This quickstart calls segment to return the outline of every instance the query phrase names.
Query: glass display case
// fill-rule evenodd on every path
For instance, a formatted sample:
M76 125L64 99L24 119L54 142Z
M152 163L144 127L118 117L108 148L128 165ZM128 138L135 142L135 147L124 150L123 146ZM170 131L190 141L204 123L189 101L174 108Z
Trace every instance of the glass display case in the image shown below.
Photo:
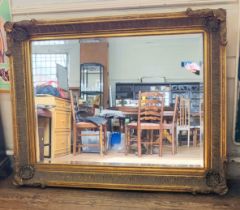
M140 91L144 92L145 91L160 91L164 93L165 101L165 106L168 106L175 103L175 99L176 95L177 95L184 98L189 98L191 101L191 113L198 113L200 110L200 102L202 98L203 100L203 84L198 82L175 82L171 83L116 83L116 104L123 105L122 101L131 100L137 100L138 98L138 92Z
M103 105L103 72L104 68L102 64L96 63L84 63L80 65L80 97L85 100L88 105L96 105L100 107L104 106Z

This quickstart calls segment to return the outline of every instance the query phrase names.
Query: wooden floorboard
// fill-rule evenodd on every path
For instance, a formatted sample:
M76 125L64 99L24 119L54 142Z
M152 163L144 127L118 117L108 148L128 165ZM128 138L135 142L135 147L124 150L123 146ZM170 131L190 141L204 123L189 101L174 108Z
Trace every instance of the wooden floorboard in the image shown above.
M0 180L0 210L66 210L74 210L97 209L97 210L106 209L118 210L123 209L151 209L174 210L183 210L187 209L196 210L240 210L240 180L234 180L229 183L230 189L228 195L220 196L214 194L206 195L193 195L189 193L175 193L153 192L122 191L104 190L73 189L67 188L46 188L46 189L27 187L16 187L11 184L11 178Z

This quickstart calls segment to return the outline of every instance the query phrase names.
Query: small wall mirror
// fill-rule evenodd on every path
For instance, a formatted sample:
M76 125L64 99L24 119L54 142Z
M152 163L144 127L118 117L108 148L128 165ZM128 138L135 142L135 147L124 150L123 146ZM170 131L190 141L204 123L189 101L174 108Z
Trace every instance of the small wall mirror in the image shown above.
M167 190L226 193L227 188L225 182L224 168L225 154L225 46L226 42L225 23L225 11L221 9L217 10L201 10L193 11L189 9L185 12L179 13L147 15L53 22L26 21L15 23L7 23L5 27L8 34L9 54L12 64L13 92L16 132L16 183L27 185L37 184L44 185L124 189Z

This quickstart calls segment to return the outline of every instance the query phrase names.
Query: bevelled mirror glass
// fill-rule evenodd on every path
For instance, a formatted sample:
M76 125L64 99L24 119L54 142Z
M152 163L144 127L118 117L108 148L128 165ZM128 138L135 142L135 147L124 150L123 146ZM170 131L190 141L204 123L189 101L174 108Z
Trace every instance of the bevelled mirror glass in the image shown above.
M37 141L38 161L43 163L72 164L86 164L173 167L204 167L204 111L203 107L204 101L204 56L203 33L179 34L135 36L126 36L83 39L39 41L32 41L32 68L35 105L37 116ZM158 92L163 94L163 112L149 113L153 115L162 115L162 119L158 121L150 119L138 123L139 92ZM106 130L100 138L100 132L97 126L93 128L80 128L87 123L100 124L99 120L106 120ZM137 131L140 127L142 131L140 135L141 153L139 156L137 141ZM74 108L70 105L73 98ZM150 127L145 128L147 123ZM73 129L75 123L77 128ZM76 118L72 123L72 118Z

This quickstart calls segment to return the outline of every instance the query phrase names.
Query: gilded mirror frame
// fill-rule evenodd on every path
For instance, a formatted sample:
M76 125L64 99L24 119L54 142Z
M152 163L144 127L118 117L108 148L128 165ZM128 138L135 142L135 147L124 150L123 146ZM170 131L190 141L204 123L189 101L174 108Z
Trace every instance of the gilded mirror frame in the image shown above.
M196 193L205 193L214 192L222 195L227 192L225 172L226 156L226 54L225 50L226 42L226 12L222 9L210 10L212 9L194 10L188 9L183 12L159 14L151 14L105 17L58 21L38 21L34 20L15 22L6 22L5 27L7 34L8 49L6 53L9 57L11 65L12 95L14 126L14 138L15 172L14 181L15 185L47 186L59 186L93 188L137 190L162 191L186 191ZM106 37L140 35L197 33L202 33L204 38L204 110L205 114L204 125L205 136L204 157L204 168L171 168L143 167L113 166L46 164L36 163L35 134L35 117L31 67L31 41L36 40Z

